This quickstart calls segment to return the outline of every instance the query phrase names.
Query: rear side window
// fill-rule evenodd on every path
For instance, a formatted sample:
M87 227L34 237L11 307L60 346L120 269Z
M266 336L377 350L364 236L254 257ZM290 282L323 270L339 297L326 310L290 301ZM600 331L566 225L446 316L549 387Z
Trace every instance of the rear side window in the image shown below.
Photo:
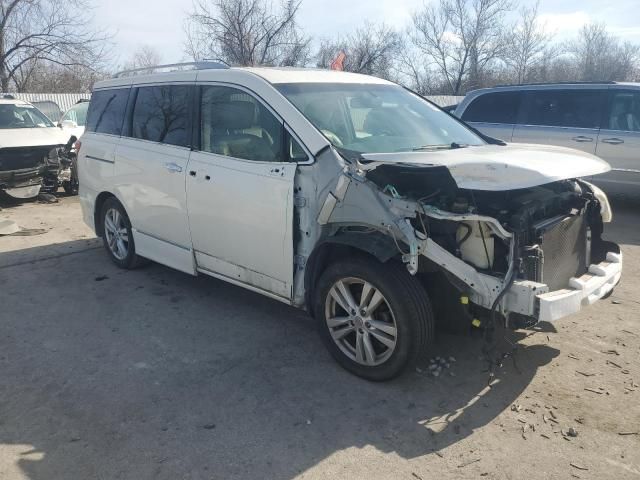
M611 102L608 115L607 128L612 130L625 131L640 132L640 91L620 91L612 90L611 98Z
M520 92L495 92L485 94L478 97L466 108L462 116L462 121L473 122L512 124L516 122L517 114L521 96Z
M552 126L582 128L599 128L602 115L602 104L603 96L600 90L544 90L528 92L524 112L524 123L528 125Z
M130 89L126 88L124 89L102 90L95 92L92 96L87 117L87 123L86 130L90 132L102 133L116 135L121 135L127 102Z
M190 90L192 86L164 85L162 86L142 87L138 89L132 120L132 137L140 139L180 146L188 146L188 119Z

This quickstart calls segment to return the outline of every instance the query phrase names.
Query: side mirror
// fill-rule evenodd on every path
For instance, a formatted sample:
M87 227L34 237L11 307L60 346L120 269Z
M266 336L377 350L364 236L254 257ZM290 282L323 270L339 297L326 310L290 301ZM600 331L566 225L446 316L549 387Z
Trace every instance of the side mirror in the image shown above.
M71 120L65 120L60 123L61 128L66 129L73 129L78 127L77 123L75 121Z

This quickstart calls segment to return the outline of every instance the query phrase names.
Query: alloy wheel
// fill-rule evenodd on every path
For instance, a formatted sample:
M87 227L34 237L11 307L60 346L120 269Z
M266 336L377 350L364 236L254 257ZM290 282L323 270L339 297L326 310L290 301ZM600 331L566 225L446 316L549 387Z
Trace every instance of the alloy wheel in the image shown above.
M124 217L116 208L110 208L105 212L104 227L104 231L108 247L115 258L121 261L125 259L129 252L129 237Z
M352 360L362 365L369 366L380 365L389 359L396 347L397 341L397 327L393 312L382 292L370 283L360 278L350 277L337 280L329 290L325 303L325 319L333 340L343 353Z

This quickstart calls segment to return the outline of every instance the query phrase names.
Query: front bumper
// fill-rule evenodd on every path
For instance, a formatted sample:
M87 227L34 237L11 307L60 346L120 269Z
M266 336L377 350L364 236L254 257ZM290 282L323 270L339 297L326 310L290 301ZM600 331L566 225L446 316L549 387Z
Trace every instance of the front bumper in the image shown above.
M608 252L606 256L606 260L597 264L590 265L587 273L579 277L572 277L567 288L537 295L539 306L538 321L553 321L577 312L584 306L590 305L610 293L620 280L622 271L622 253Z
M38 195L43 178L42 166L36 168L30 168L8 171L0 171L0 190L4 191L12 197L21 199L32 198Z

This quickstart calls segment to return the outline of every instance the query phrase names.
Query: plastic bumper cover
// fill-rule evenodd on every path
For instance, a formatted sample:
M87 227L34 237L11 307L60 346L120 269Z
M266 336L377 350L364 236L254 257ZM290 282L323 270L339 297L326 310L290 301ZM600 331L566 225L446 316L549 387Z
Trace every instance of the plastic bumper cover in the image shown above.
M537 295L539 306L538 321L553 321L577 312L584 306L591 305L612 291L620 280L622 269L622 253L609 252L606 256L606 260L598 264L593 264L589 266L588 272L581 276L570 278L568 288Z

